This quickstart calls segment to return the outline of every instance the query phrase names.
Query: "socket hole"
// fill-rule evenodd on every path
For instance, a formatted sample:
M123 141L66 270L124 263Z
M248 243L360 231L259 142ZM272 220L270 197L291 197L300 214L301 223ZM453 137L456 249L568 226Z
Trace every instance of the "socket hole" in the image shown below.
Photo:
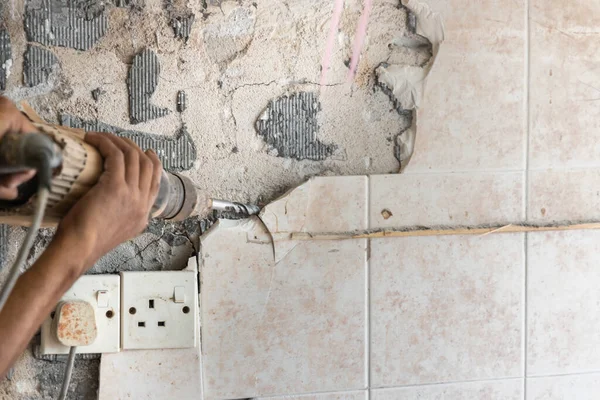
M138 327L145 327L145 322L138 322Z
M165 321L158 321L158 326L163 327L165 326Z
M182 309L183 313L185 314L189 313L190 309L188 306L184 306Z
M131 307L130 309L129 307L129 313L133 315L134 314L136 313L136 309L135 307Z
M54 310L50 315L51 319L54 319L55 315L55 314Z
M114 314L112 310L108 310L106 313L106 317L110 319L111 318L115 315Z
M149 308L153 309L154 307L154 301L155 300L151 299L149 301Z

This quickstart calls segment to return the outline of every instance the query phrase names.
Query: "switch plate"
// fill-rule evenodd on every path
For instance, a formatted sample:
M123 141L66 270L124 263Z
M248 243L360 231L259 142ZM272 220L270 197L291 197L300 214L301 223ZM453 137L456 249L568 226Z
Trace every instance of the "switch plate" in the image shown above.
M116 275L85 275L80 277L64 295L61 301L70 300L80 300L90 303L94 309L97 327L97 336L94 342L87 346L81 346L77 347L77 353L110 353L119 352L120 348L120 277ZM41 344L40 349L42 354L68 354L70 348L61 344L58 340L55 332L52 328L53 317L48 316L41 326Z
M197 272L193 270L144 272L121 272L121 295L122 299L121 330L121 341L123 350L136 349L189 348L196 347L199 328L198 305Z

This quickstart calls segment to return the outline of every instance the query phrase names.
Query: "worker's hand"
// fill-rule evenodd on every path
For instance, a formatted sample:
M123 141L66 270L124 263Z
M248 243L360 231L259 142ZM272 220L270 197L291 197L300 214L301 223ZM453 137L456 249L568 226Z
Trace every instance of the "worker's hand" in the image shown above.
M75 204L62 220L57 231L57 237L68 236L71 244L74 239L81 248L85 268L89 267L99 258L121 243L133 238L143 231L148 224L150 212L158 192L162 170L161 162L152 150L144 152L131 140L118 137L112 134L88 133L84 140L98 149L104 159L104 170L97 184Z
M10 132L25 133L37 132L37 130L33 125L15 106L12 102L5 97L0 96L0 139L6 134ZM35 175L35 171L31 171L8 175L0 175L0 200L14 200L18 195L18 186L29 180Z

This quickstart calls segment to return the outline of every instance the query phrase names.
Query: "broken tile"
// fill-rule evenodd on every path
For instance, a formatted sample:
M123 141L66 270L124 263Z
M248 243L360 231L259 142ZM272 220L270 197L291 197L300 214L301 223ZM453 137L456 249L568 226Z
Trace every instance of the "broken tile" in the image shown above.
M477 399L494 400L519 400L523 399L523 379L505 379L507 380L486 381L458 383L401 388L380 389L372 390L370 395L371 400L419 400L423 399L432 400L473 400Z
M370 253L371 333L371 386L381 387L514 377L522 375L522 336L524 264L524 237L521 233L473 237L461 236L396 238L371 240Z
M335 393L324 393L308 395L287 395L283 397L283 399L286 400L368 400L368 392L366 391L341 392ZM268 397L270 398L261 397L252 400L283 400L282 397Z
M531 124L529 157L531 168L580 167L600 167L600 133L598 122L600 118L600 109L597 104L600 99L600 54L597 50L600 21L600 2L592 0L578 0L570 2L568 7L558 0L532 0L530 18L531 23L530 56L530 96Z
M168 115L170 110L156 106L151 103L151 99L157 87L160 74L160 63L156 54L151 49L145 49L134 57L129 72L127 81L129 93L130 121L132 124L136 124Z
M109 125L97 120L87 121L77 117L66 114L61 114L61 124L66 126L83 129L87 131L98 132L109 132L130 139L143 149L153 149L161 161L164 169L173 172L178 172L191 169L197 158L197 153L195 145L190 135L184 125L175 135L171 137L129 130Z
M87 50L93 47L99 39L105 35L108 29L108 19L104 12L104 4L99 1L93 1L81 2L53 0L49 1L35 0L27 0L25 10L25 17L24 26L28 41L36 42L44 45L68 47L79 50Z
M297 242L279 262L275 263L271 235L257 217L240 221L220 221L201 238L202 268L201 288L202 304L203 371L205 398L209 400L262 396L273 396L295 393L354 390L366 388L366 240Z
M10 38L8 31L4 28L0 28L0 91L6 90L6 84L12 65L12 54Z
M27 50L24 56L23 75L24 84L29 87L34 87L41 84L47 83L51 74L59 68L59 62L55 54L49 50L33 45L27 45Z
M433 11L440 13L444 22L445 38L428 78L422 104L417 113L417 132L414 153L406 168L407 172L414 171L515 170L525 167L524 75L525 1L498 4L495 0L470 1L466 0L430 0L426 2Z
M102 354L100 366L100 386L97 400L132 399L202 399L200 347L184 349L140 350Z
M373 229L412 226L462 225L500 224L521 221L524 217L523 201L524 193L524 174L520 172L502 173L472 172L474 173L415 174L379 175L370 177L369 228Z
M548 223L566 221L573 221L596 220L600 219L600 169L576 169L572 170L555 170L529 171L529 188L527 216L528 221Z
M573 399L580 400L596 400L600 391L600 373L590 373L588 374L580 374L561 376L556 376L528 378L526 383L527 391L527 399L536 400L569 400Z
M600 282L600 271L598 267L598 255L600 251L600 231L583 230L581 231L533 233L528 236L527 250L528 260L528 329L527 352L528 374L533 375L564 374L600 370L600 296L598 289Z

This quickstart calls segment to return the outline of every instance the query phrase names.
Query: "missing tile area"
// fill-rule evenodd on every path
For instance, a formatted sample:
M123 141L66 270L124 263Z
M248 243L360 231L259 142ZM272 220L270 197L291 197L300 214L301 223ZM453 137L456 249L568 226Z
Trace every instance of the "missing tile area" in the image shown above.
M324 144L317 138L319 129L317 116L321 109L317 96L311 92L301 92L283 96L271 101L254 126L258 133L272 149L276 150L276 156L301 160L312 160L317 161L324 160L333 154L337 147L332 144Z
M160 73L160 63L156 54L151 49L145 49L134 57L132 65L130 69L127 82L129 91L130 120L132 124L136 124L168 115L171 111L151 104L151 98L155 91L157 86Z
M27 0L25 10L25 20L24 27L28 40L45 45L67 47L79 50L87 50L93 47L106 33L108 29L108 19L104 12L104 2L92 0Z
M56 56L49 50L33 45L28 45L24 58L23 73L24 84L29 87L33 87L47 82L50 75L53 71L59 67L59 62Z
M173 137L167 137L159 135L127 130L106 124L96 120L92 121L88 121L64 113L61 117L61 124L66 126L83 129L87 131L106 132L110 132L130 139L143 149L153 149L157 154L165 169L172 172L178 172L190 169L197 157L196 148L190 135L184 125Z

